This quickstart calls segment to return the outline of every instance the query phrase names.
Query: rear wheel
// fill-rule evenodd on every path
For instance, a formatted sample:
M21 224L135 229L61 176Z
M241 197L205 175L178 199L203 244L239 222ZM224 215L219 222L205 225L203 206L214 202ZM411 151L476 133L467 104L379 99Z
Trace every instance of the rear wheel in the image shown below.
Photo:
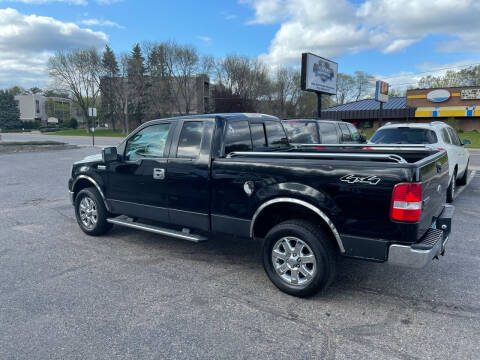
M293 296L304 297L312 295L321 290L325 290L332 282L336 273L336 252L333 246L329 235L317 226L305 220L288 220L277 225L268 232L263 245L263 261L265 270L271 281L281 290Z
M457 182L458 185L465 185L467 184L468 174L468 168L469 162L467 162L467 163L464 174L463 175Z
M447 189L447 194L446 199L447 203L451 203L453 202L456 188L456 175L457 173L455 169L453 176L452 174L452 176L449 187Z
M93 187L82 189L75 198L75 212L77 221L81 229L87 234L96 236L104 234L112 228L112 224L108 223L107 220L109 214L105 207L104 203L97 189Z

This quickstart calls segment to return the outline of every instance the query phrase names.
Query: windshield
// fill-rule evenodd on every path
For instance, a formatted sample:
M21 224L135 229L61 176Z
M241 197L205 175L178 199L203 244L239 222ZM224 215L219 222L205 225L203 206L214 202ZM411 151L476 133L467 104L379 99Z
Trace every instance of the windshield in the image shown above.
M381 129L376 132L371 139L370 142L376 144L432 144L437 142L437 137L434 131L426 129L416 128L403 128L399 128Z

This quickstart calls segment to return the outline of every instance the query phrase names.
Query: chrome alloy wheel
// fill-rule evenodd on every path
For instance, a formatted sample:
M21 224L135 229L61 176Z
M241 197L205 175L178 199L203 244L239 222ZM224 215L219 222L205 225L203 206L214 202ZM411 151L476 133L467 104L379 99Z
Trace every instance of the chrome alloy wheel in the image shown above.
M79 208L79 215L82 222L85 227L89 230L94 228L98 220L97 209L95 202L90 197L86 196L80 201Z
M306 243L297 237L289 236L282 238L276 242L272 249L272 262L275 270L282 280L291 285L306 285L312 280L316 272L316 261L314 253Z

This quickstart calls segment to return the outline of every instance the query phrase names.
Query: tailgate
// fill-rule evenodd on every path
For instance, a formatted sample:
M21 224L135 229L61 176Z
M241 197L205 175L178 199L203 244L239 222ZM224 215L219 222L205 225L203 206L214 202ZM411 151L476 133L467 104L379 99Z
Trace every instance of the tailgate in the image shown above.
M442 151L441 153L430 156L416 163L419 167L417 170L417 181L422 182L422 196L423 200L422 209L422 213L418 227L417 240L430 228L432 224L442 211L446 201L446 193L449 181L448 166L448 159L446 151Z

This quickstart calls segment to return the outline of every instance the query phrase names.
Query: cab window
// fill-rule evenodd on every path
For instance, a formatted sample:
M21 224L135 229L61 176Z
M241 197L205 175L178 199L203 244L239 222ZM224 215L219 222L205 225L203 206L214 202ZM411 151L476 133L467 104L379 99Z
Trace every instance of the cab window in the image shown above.
M455 131L451 128L448 128L449 133L452 140L452 143L457 146L461 146L461 142L458 136Z
M345 141L350 142L348 141L352 141L352 136L346 124L339 124L341 132L342 132L342 142Z
M447 130L447 128L443 128L442 131L442 137L443 141L447 144L452 144L452 142L450 138L449 134Z
M289 140L291 143L304 144L314 144L320 142L316 125L316 123L314 122L284 121L283 124Z
M264 124L262 123L250 123L250 128L253 146L254 149L267 147L267 144L265 131Z
M239 120L237 121L229 121L226 126L225 143L225 155L235 151L252 151L252 144L250 130L248 122L249 121Z
M267 136L268 147L273 147L275 148L288 146L288 141L283 127L280 122L272 121L265 121L266 132Z
M165 147L170 128L171 123L164 123L149 126L139 131L127 141L125 152L125 159L128 161L133 161L144 158L160 158L165 156Z
M319 125L321 139L321 143L324 144L337 144L338 142L338 137L336 128L335 124L330 123L326 123L320 122Z
M356 127L353 125L349 123L347 123L347 125L351 133L352 139L352 140L356 142L360 141L360 135Z
M202 121L186 121L183 125L178 142L177 153L177 158L196 158L200 155L201 143L203 135L203 125L204 125Z

